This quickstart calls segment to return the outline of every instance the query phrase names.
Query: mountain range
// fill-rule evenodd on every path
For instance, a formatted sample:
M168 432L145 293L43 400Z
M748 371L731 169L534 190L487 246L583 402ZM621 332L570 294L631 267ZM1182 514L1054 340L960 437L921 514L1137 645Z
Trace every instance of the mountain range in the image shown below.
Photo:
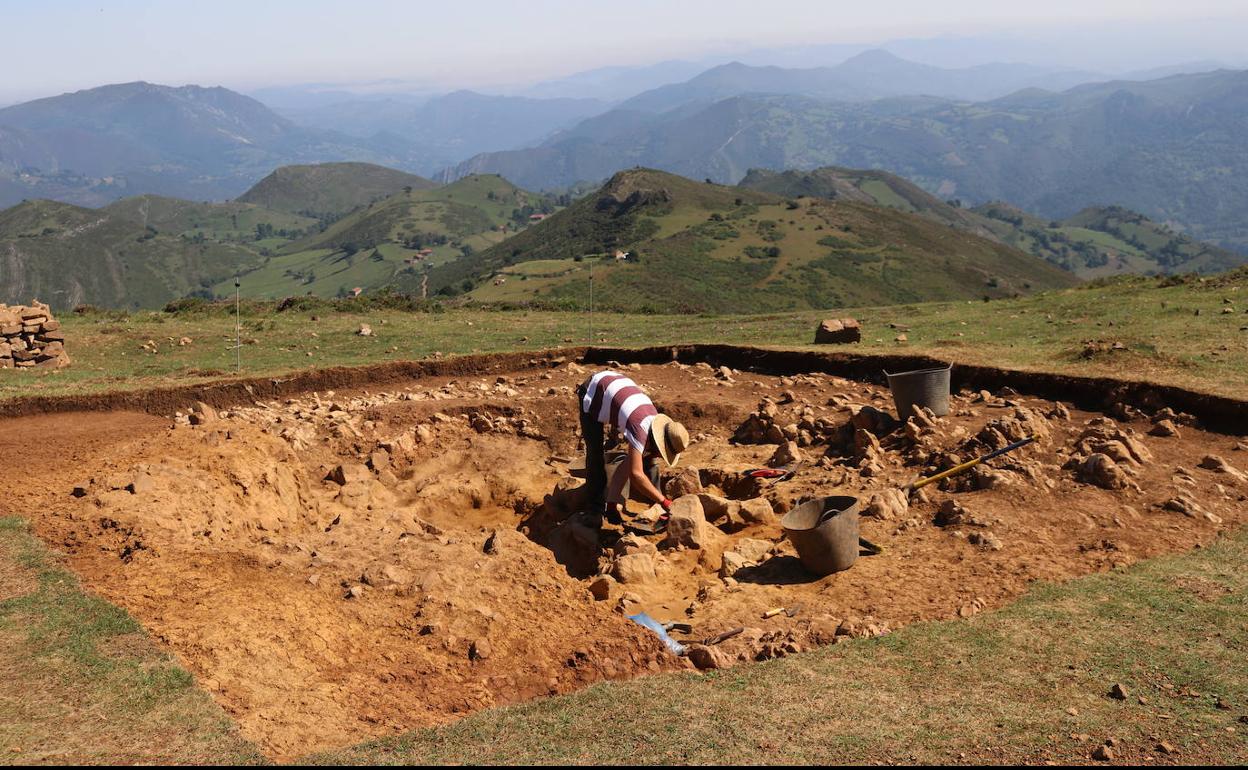
M700 91L682 91L690 100L673 107L664 88L636 98L643 105L662 102L665 112L623 108L595 117L532 148L478 155L441 175L448 180L469 173L499 173L531 189L552 189L580 181L607 178L622 166L641 165L733 184L751 168L808 169L827 165L888 169L940 196L974 205L1002 199L1049 218L1069 217L1087 206L1120 205L1224 247L1248 253L1248 136L1248 71L1218 71L1142 82L1126 81L1081 86L1059 93L1032 88L986 102L962 102L931 96L909 96L848 103L805 95L748 93L705 103Z
M367 160L401 167L414 161L409 148L385 147L333 132L297 126L253 99L222 88L170 87L140 82L89 89L0 109L0 206L26 198L49 198L88 205L101 205L132 194L161 194L199 200L233 198L275 167L292 163L337 160Z

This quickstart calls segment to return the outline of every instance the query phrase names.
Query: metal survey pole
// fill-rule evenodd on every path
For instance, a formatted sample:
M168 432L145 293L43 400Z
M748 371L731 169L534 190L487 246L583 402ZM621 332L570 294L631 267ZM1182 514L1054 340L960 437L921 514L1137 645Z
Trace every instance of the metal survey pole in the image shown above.
M236 357L236 372L241 371L241 325L240 310L241 302L240 298L241 292L241 282L237 275L235 279L236 297L236 343L235 347Z
M592 270L593 262L591 257L589 268L589 292L590 296L589 319L589 343L592 348L594 342L593 321L594 305L593 282L593 274Z

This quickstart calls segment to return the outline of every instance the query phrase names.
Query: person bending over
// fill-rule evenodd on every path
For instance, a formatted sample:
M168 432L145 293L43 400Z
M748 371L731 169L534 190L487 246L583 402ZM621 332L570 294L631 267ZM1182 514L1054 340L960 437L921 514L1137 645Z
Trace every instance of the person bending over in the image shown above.
M657 476L654 472L654 459L659 456L668 466L674 466L689 444L689 434L683 425L658 412L652 401L632 379L608 369L594 374L578 388L580 420L586 453L587 500L591 512L614 524L621 524L625 501L624 488L629 485L636 496L662 505L667 512L672 504L656 486ZM622 433L627 447L627 456L617 467L608 481L604 455L606 426Z

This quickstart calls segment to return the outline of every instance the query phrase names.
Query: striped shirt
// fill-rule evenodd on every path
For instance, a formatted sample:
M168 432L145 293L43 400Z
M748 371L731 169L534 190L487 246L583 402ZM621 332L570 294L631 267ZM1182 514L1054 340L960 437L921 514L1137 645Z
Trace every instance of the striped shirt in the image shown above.
M630 445L639 452L644 452L650 433L650 427L658 412L651 400L631 379L613 371L604 371L593 375L587 383L581 406L581 413L604 424L608 424L621 431Z

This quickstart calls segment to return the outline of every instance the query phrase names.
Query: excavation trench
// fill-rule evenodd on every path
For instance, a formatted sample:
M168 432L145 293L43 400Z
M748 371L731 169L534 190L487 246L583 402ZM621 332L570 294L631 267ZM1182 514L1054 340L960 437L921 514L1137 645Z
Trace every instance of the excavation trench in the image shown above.
M1201 418L1151 395L1141 411L1120 404L1114 418L1081 409L1109 396L1080 392L1074 405L1004 388L959 390L949 417L910 426L887 425L891 403L883 386L819 371L748 372L743 352L725 372L665 350L628 372L696 437L680 472L665 472L669 490L693 494L705 525L686 543L584 527L567 462L578 454L574 389L587 370L556 355L512 361L515 370L429 372L356 389L232 400L174 419L128 412L32 416L8 421L0 445L22 473L48 481L23 487L6 503L66 556L87 585L130 611L164 642L269 754L279 759L446 721L484 708L574 690L594 682L687 667L627 616L639 612L692 625L688 643L740 626L746 631L695 656L704 667L776 657L849 638L881 634L915 621L965 616L1004 604L1037 580L1062 580L1205 543L1246 519L1248 454L1237 436L1203 430ZM806 497L836 493L858 496L869 511L862 530L886 550L828 578L807 574L780 531L778 516ZM1021 432L1038 434L1038 443L908 502L889 490ZM793 479L770 486L740 474L765 464L791 438L805 463ZM799 606L799 613L762 618L770 608ZM1115 472L1087 459L1107 455Z

